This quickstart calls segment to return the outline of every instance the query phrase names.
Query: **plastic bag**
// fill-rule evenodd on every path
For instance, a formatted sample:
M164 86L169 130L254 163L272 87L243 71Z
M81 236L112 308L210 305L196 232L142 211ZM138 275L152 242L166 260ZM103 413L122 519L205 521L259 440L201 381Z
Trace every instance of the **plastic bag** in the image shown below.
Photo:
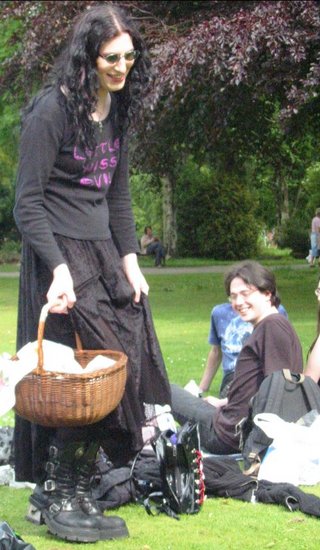
M273 441L269 447L263 459L259 470L258 479L262 479L276 483L280 482L285 483L290 483L296 486L301 485L314 485L320 482L320 415L315 411L311 411L296 423L286 422L276 415L271 413L262 413L255 416L254 421Z
M5 427L0 427L0 466L7 465L13 462L13 436L14 428L7 426L3 426Z

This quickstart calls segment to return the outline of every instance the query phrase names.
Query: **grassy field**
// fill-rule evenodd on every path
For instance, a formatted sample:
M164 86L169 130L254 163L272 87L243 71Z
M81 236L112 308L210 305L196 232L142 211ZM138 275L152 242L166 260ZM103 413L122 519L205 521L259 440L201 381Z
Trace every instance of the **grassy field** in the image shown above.
M137 505L124 506L117 512L127 523L131 536L127 540L76 545L79 550L92 548L122 550L175 550L179 549L194 550L212 548L222 550L256 550L273 548L277 550L298 549L314 550L319 546L319 520L298 512L291 513L280 506L260 504L253 505L230 499L208 499L197 516L183 516L179 522L164 516L150 517ZM190 275L146 275L150 286L150 299L156 328L171 381L184 385L192 378L199 382L209 348L207 341L211 307L225 300L222 274L199 274ZM317 307L314 291L318 277L318 270L292 268L278 265L275 272L281 297L300 339L305 357L311 341L315 338ZM37 527L24 520L30 490L0 487L0 520L6 521L38 550L75 549L75 545L58 540L48 534L45 526ZM17 289L18 283L17 278L0 278L0 352L14 353L15 344ZM5 418L1 418L3 426L12 422L12 412ZM213 393L217 393L220 380L220 373L212 387ZM305 489L320 496L320 486Z

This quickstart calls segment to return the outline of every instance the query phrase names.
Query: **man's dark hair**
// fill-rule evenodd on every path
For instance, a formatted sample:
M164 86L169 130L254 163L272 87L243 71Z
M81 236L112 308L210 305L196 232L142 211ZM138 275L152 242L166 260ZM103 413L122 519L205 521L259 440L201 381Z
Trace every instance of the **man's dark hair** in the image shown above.
M232 266L225 276L225 287L228 297L230 294L230 287L232 280L238 277L242 279L247 285L255 287L261 292L271 292L271 305L278 307L280 303L280 299L277 293L276 282L274 274L269 270L256 261L245 261Z

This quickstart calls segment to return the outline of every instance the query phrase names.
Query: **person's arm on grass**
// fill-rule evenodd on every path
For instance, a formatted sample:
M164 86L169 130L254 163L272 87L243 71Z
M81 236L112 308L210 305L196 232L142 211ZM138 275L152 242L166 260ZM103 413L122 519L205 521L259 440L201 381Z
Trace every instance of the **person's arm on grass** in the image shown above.
M219 366L221 362L222 355L220 346L216 345L212 345L208 355L205 370L202 377L199 387L202 392L208 391L210 387L212 381L218 370Z
M306 367L304 373L305 375L311 377L317 384L320 378L320 335L319 335L308 357Z

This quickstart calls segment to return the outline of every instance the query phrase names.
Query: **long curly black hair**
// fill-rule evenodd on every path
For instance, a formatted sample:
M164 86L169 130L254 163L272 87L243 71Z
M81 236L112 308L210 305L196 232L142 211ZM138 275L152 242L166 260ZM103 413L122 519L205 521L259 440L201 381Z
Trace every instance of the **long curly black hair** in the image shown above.
M116 117L116 125L119 135L123 134L129 126L130 122L138 116L141 109L142 94L147 88L151 75L151 63L143 40L139 32L130 18L122 9L110 3L101 3L88 9L77 19L71 35L65 47L57 61L45 85L25 110L24 115L33 110L34 106L39 99L55 86L60 92L61 99L65 104L69 120L76 134L77 142L85 148L93 150L96 144L94 134L94 126L92 122L92 114L95 110L99 85L96 67L96 62L102 44L111 40L125 32L131 36L134 48L140 53L128 75L124 88L114 94L117 102Z

